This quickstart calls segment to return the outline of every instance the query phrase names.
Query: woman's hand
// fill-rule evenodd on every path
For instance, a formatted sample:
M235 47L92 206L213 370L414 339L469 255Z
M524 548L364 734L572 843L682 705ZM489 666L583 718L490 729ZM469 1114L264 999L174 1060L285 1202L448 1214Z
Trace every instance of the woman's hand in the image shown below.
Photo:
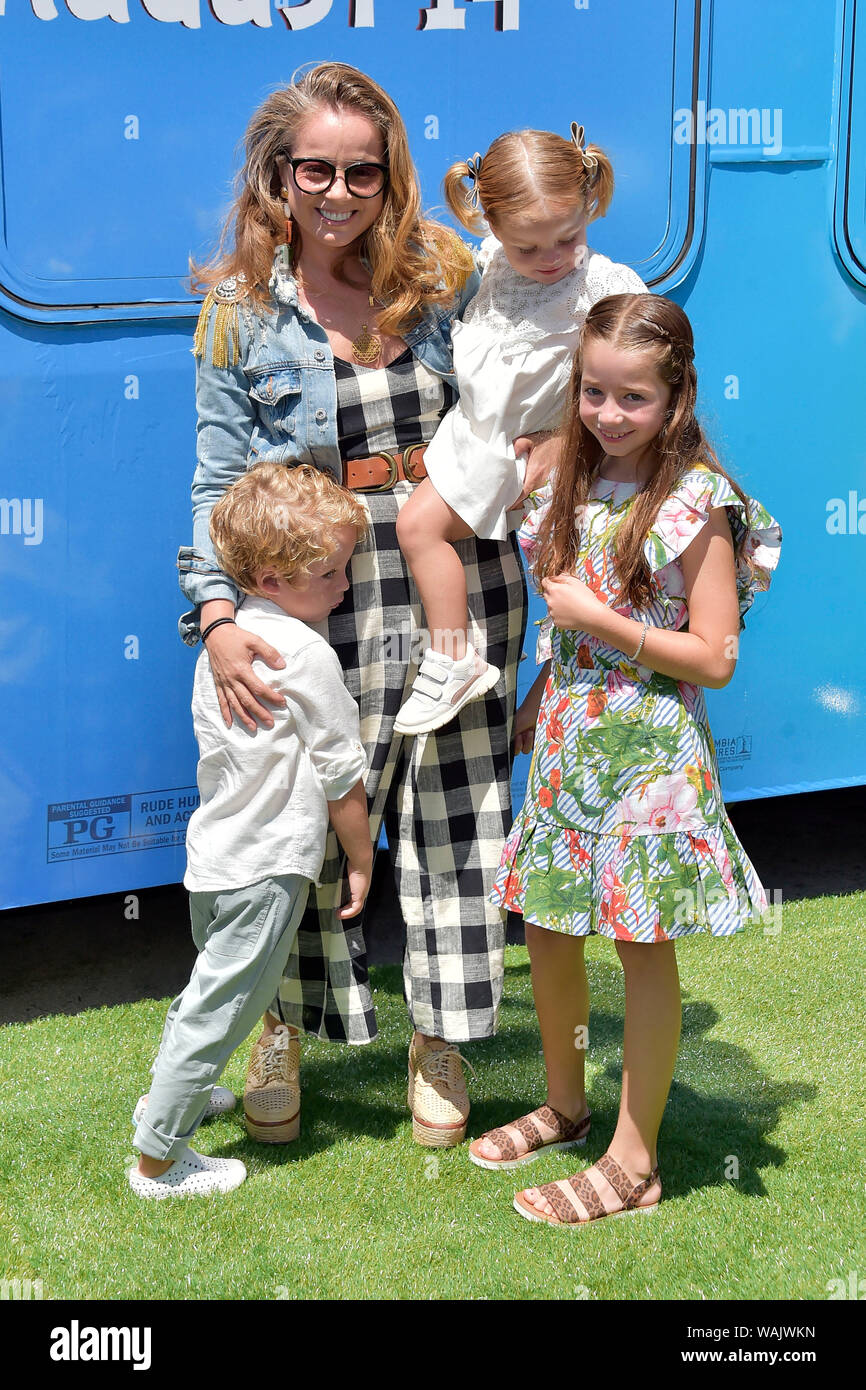
M522 493L519 497L507 510L513 510L520 506L531 493L544 486L548 479L550 473L559 460L562 443L562 434L543 431L532 435L520 436L512 442L517 457L525 456L527 461Z
M578 629L593 634L593 625L599 618L609 614L609 610L585 583L571 575L560 575L542 580L542 593L547 604L551 619L557 628L567 630Z
M531 753L534 745L534 740L539 708L539 701L532 701L528 696L516 710L514 730L514 754Z
M535 681L516 712L514 730L514 755L532 752L538 715L542 698L549 676L551 663L547 660L540 669Z
M222 624L209 635L206 645L221 711L226 726L230 728L235 714L247 729L255 733L259 723L266 728L273 728L274 721L270 711L260 702L265 701L278 706L285 706L285 698L262 681L252 670L253 658L259 658L273 669L285 668L285 661L277 650L255 634L230 624Z

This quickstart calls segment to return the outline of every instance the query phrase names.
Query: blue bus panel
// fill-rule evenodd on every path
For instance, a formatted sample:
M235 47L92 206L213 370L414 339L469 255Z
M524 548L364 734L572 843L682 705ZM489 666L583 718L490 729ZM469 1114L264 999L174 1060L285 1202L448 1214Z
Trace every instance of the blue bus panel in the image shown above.
M695 325L703 418L727 466L782 522L786 540L775 584L750 613L735 681L709 699L726 795L733 800L866 782L866 664L850 608L864 577L866 482L857 422L866 353L866 21L852 0L814 0L807 6L745 0L544 0L304 0L23 0L0 3L0 571L10 600L0 620L0 668L6 736L0 774L1 908L175 882L183 876L185 825L197 801L189 706L194 655L177 638L176 548L190 539L189 487L194 460L192 331L198 306L186 283L188 259L209 253L229 204L240 139L253 108L304 63L337 58L364 68L390 91L405 116L428 210L442 216L440 182L449 163L484 148L503 130L528 125L567 132L574 119L612 156L618 186L608 218L593 227L591 243L685 305ZM534 678L531 627L520 689ZM528 760L518 760L514 797L521 797Z

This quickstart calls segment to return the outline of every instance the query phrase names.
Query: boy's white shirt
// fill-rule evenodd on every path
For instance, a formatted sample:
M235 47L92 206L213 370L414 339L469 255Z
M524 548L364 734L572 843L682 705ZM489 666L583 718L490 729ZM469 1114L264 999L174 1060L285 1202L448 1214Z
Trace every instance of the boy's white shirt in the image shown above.
M202 802L189 821L186 841L188 862L183 884L192 891L215 892L240 888L276 875L298 874L319 882L329 821L327 803L345 796L365 772L366 758L361 742L358 709L345 686L338 658L322 635L263 597L247 596L236 612L237 625L258 635L277 649L287 662L283 670L273 670L261 661L253 662L257 675L287 698L285 707L268 706L275 720L272 730L260 726L253 735L236 719L227 730L221 715L207 652L201 653L196 668L192 704L194 727L199 746L197 781Z

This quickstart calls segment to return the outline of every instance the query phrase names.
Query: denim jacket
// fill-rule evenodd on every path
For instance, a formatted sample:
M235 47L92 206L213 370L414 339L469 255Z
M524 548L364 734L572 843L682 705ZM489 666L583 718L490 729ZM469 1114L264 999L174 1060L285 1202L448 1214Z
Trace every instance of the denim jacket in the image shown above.
M224 598L236 604L240 596L235 585L221 572L208 531L211 509L233 481L256 462L309 463L343 480L337 433L337 395L332 351L325 331L299 306L296 282L290 271L286 246L277 249L270 285L271 303L263 310L251 308L233 280L223 281L203 308L197 339L197 444L197 465L192 483L193 545L180 548L177 561L182 591L195 608L181 617L178 627L185 643L193 646L199 640L198 604ZM429 306L419 323L404 334L405 343L428 368L456 388L451 347L451 322L460 316L481 282L477 270L472 270L454 304ZM215 348L219 342L218 360L236 357L229 366L214 366Z

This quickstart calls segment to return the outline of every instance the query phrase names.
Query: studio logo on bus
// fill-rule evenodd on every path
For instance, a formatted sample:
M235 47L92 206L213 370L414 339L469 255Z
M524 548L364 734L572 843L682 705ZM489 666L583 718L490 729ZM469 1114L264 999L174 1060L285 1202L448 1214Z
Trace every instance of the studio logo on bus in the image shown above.
M419 7L416 28L420 30L464 30L466 26L467 3L472 5L487 4L491 6L495 31L501 32L520 29L520 0L468 0L462 4L454 0L429 0L428 4ZM261 28L272 26L272 0L208 0L208 8L217 22L232 27L249 23ZM302 31L319 24L331 14L335 0L273 0L273 7L281 16L290 31ZM142 7L152 19L165 24L179 23L190 29L201 28L201 0L141 0ZM129 0L65 0L66 9L77 19L87 21L109 19L117 23L129 23ZM350 28L374 28L376 23L376 0L349 0L347 22ZM58 18L58 0L29 0L34 16L43 22ZM5 14L4 2L0 0L0 18ZM576 3L576 9L589 8L587 3Z

